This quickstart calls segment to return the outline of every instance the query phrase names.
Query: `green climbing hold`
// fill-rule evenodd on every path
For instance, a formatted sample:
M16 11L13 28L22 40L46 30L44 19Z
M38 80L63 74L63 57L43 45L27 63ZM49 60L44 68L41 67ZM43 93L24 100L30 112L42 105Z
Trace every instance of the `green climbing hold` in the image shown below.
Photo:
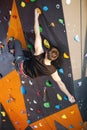
M41 33L43 30L43 29L40 25L39 29Z
M45 102L44 105L45 108L50 108L50 103L49 102Z
M58 21L60 22L58 23L64 24L63 19L60 18Z
M30 2L35 2L37 0L30 0Z
M33 47L30 43L29 45L28 43L27 48L32 49Z
M49 87L53 86L52 85L52 84L48 79L46 82L46 86Z

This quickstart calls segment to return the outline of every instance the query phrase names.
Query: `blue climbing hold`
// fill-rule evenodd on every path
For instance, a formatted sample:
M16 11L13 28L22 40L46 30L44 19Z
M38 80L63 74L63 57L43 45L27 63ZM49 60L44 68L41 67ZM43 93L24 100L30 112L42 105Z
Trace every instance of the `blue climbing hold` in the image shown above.
M27 123L30 124L31 122L31 120L27 120Z
M67 102L68 98L65 94L64 99L65 100L66 100Z
M43 11L46 11L44 12L48 11L48 6L44 6L43 9Z
M23 95L27 93L25 86L21 86L21 92Z
M60 105L57 104L55 107L56 109L60 109Z
M64 71L61 67L58 71L62 74L64 73Z

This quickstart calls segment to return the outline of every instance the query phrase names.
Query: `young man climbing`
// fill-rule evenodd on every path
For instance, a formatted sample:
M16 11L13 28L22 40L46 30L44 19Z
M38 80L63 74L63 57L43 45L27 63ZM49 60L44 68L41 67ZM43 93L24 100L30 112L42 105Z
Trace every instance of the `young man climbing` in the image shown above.
M51 63L52 61L57 59L59 56L59 52L57 48L53 47L52 47L45 52L44 51L43 47L42 46L42 41L39 29L39 22L38 17L39 19L40 12L37 7L35 10L35 17L34 21L35 19L34 27L35 37L35 41L34 45L35 51L34 55L28 60L24 59L24 56L21 45L19 41L15 39L14 42L15 58L15 63L19 66L20 70L21 73L25 75L27 75L33 78L40 76L48 75L52 75L50 76L52 77L55 82L56 80L56 82L61 90L62 91L66 94L70 102L73 103L75 102L75 99L74 98L67 89L65 85L62 81L58 74L57 69L56 71L55 65L54 67Z

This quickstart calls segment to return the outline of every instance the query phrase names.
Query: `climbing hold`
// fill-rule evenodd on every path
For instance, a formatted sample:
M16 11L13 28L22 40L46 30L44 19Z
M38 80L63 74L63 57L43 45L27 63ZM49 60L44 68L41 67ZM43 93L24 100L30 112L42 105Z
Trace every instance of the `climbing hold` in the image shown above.
M43 126L42 123L39 123L39 126L42 127Z
M72 125L70 125L69 128L71 128L71 129L75 127Z
M55 27L55 26L54 22L51 22L50 26Z
M60 22L58 23L64 24L64 22L62 18L61 17L58 21Z
M60 109L60 105L56 105L55 107L56 109Z
M28 43L27 48L32 49L33 49L33 47L30 43L29 45Z
M47 39L46 40L45 38L43 43L45 47L49 49L50 47L50 45Z
M64 99L65 100L66 100L67 102L68 98L65 94Z
M17 125L20 123L17 121L14 123Z
M50 108L50 103L49 102L45 102L44 105L45 108Z
M39 110L38 108L37 113L41 113L42 112L40 108Z
M27 123L30 124L31 122L31 120L27 120Z
M43 30L43 29L40 25L39 29L41 33Z
M60 5L58 4L56 4L56 9L60 9Z
M74 110L69 113L73 114L75 113L75 112Z
M5 117L6 115L7 114L3 111L1 111L2 116Z
M24 84L26 82L22 80L21 83Z
M29 81L29 84L32 85L33 85L33 83L30 79Z
M21 3L21 7L25 7L26 6L25 2L22 1Z
M27 102L29 102L29 99L27 99Z
M21 86L21 92L23 95L27 93L26 90L25 86Z
M70 72L68 75L69 79L72 75Z
M63 119L67 119L67 116L65 114L60 117Z
M35 109L31 108L29 109L32 111Z
M66 4L69 5L71 4L71 0L66 0Z
M34 102L32 103L37 104L37 101L35 100L32 101Z
M25 0L26 4L27 3L31 0Z
M8 21L8 17L6 16L5 16L2 18L6 21Z
M46 80L46 83L45 83L47 87L51 87L52 85L52 83L48 80Z
M36 0L30 0L30 2L36 2Z
M48 6L44 6L43 9L43 11L47 12L48 10Z
M65 54L64 52L63 57L67 59L69 58L69 57L66 52Z
M57 99L61 101L62 100L62 96L59 94L57 94Z
M79 87L82 86L82 82L80 80L77 84Z
M58 73L64 74L64 70L61 68L57 70L60 72Z
M76 42L80 42L79 36L77 34L76 36L75 34L74 39Z

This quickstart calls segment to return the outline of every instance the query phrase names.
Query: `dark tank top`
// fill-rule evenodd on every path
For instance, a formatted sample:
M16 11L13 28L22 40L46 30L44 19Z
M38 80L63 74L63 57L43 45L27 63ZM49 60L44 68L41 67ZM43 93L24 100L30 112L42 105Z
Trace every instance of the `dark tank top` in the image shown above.
M44 62L44 53L41 54L37 56L33 55L31 59L27 60L24 61L23 66L24 73L32 78L34 78L40 76L50 75L56 71L56 68L52 65L45 65Z

